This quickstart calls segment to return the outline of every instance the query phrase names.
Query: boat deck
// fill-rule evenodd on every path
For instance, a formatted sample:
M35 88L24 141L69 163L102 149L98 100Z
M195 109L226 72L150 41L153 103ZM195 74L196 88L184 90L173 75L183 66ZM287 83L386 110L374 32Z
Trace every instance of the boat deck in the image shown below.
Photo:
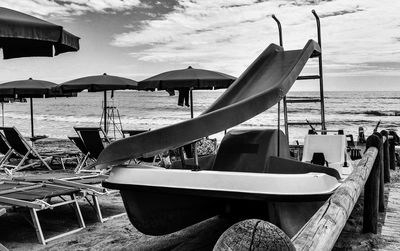
M378 250L400 250L400 184L398 183L396 184L391 184L389 194L388 200L385 217L382 227L381 234L381 238L384 243Z

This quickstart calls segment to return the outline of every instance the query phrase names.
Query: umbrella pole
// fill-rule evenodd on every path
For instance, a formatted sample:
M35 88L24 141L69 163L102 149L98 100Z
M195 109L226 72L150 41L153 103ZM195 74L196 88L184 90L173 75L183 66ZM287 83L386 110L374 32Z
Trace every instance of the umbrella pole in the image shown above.
M4 102L1 102L2 110L2 125L4 128Z
M197 168L199 165L197 150L196 143L195 141L193 144L194 159L194 163ZM191 88L190 91L190 101L191 115L192 120L194 116L193 111L193 88Z
M108 133L107 128L107 91L104 91L104 105L103 109L104 123L104 130L107 136Z
M33 100L34 99L30 98L30 107L31 123L31 136L33 139L34 135L34 128L33 113Z

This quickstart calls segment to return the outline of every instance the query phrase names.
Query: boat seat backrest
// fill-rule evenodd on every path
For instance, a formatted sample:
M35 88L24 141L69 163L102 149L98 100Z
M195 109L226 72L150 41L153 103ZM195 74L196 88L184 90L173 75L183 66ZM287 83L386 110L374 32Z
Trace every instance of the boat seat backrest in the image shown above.
M344 162L344 151L346 148L346 135L306 135L304 142L304 148L302 162L311 162L315 153L323 153L325 160L329 163Z
M339 180L341 178L339 173L336 169L330 168L326 168L322 166L309 163L301 162L296 160L281 158L274 156L270 156L268 160L269 165L266 171L267 173L284 174L303 174L313 172L320 173L324 173L328 175L332 176Z
M7 141L12 149L13 149L18 153L23 156L27 154L28 153L30 149L28 147L21 138L22 137L15 127L4 127L0 129L2 129L7 140ZM32 157L34 156L30 156L28 157Z
M281 131L270 129L258 129L256 130L231 130L226 134L221 143L214 163L213 170L220 171L251 172L262 173L267 169L267 161L269 156L277 156L278 154L277 142L279 132L280 136L280 156L284 158L289 158L289 148L286 136Z

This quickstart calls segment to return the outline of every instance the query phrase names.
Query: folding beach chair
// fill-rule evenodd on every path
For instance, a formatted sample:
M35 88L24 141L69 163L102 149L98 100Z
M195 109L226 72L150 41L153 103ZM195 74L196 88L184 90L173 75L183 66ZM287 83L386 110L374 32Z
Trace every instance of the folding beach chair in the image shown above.
M69 140L75 144L75 145L80 151L81 152L79 158L78 156L78 161L77 165L75 169L75 172L78 172L83 167L86 165L89 157L89 152L84 144L82 140L79 136L68 136Z
M108 144L112 142L110 140L104 131L99 127L74 127L74 128L82 142L85 148L85 152L87 152L88 157L85 159L90 159L96 161L101 152L105 149L104 144ZM88 169L95 165L86 165L85 171L83 168L86 163L82 163L76 170L76 172L94 172ZM81 145L81 142L75 141L80 145Z
M3 156L0 161L0 168L1 168L3 163L10 158L13 153L13 150L11 149L7 143L5 136L1 133L0 134L0 152Z
M22 157L18 164L14 165L10 163L3 163L8 161L11 156L11 153L3 162L2 167L5 168L9 167L12 168L11 172L21 170L30 167L32 167L38 164L43 164L47 169L52 170L46 161L37 151L34 147L27 142L27 141L19 132L15 127L0 127L0 130L2 130L9 145L13 152L14 152ZM32 161L30 164L26 162Z
M49 241L66 236L66 235L74 233L86 227L85 226L76 196L80 191L80 189L74 188L69 186L65 186L45 183L20 182L5 180L0 182L0 203L17 207L27 208L30 212L32 223L36 231L37 237L40 243L45 245ZM43 232L37 212L48 209L52 209L63 205L68 205L72 206L75 212L79 226L78 228L46 239L44 236ZM56 197L60 197L61 201L56 202L49 200Z

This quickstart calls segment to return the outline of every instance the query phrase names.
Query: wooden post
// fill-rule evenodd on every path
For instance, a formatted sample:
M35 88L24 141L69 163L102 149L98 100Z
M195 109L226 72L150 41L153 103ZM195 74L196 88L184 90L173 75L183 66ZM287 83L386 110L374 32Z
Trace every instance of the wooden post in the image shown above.
M379 158L379 212L385 212L384 190L384 167L383 169L384 164L383 151L383 146L384 140L382 134L378 132L374 132L374 134L378 136L380 138L381 144L378 150L379 150L378 154Z
M382 136L386 137L386 139L383 145L383 161L384 179L384 183L389 183L390 181L390 165L389 146L389 142L388 135L389 137L388 131L384 130L381 131Z
M379 190L380 172L379 167L380 163L380 159L379 154L381 146L381 142L380 137L374 134L368 137L366 146L367 150L370 147L375 147L378 149L378 153L376 157L371 171L365 185L364 190L364 201L363 224L363 233L372 233L377 234L378 226L378 220L379 198Z
M389 131L389 135L392 136L389 140L389 149L390 165L390 169L394 170L396 169L395 154L395 137L397 136L395 132L393 131Z
M226 250L281 250L294 251L296 250L288 236L279 228L269 222L257 219L249 219L237 223L228 228L220 237L214 247L213 251Z

